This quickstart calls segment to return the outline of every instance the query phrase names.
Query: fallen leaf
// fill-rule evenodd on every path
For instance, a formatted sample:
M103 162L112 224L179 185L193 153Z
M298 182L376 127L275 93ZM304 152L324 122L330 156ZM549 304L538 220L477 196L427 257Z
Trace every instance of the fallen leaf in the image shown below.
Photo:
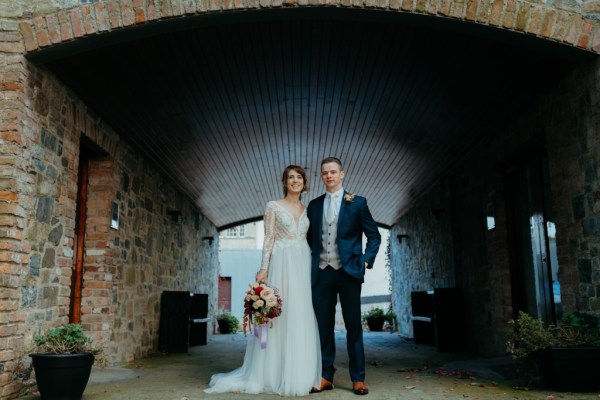
M440 368L432 373L437 374L443 376L451 376L463 379L474 379L474 374L468 371L467 371L460 369L450 371L443 368Z
M424 368L402 368L397 371L399 372L419 372L426 368L426 367Z

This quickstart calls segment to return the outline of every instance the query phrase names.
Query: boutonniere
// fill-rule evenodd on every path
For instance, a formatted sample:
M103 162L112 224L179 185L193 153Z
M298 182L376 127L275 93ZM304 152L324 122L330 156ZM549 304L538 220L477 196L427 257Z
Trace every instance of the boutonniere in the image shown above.
M354 199L355 195L352 193L348 193L344 195L344 201L347 203L352 203Z

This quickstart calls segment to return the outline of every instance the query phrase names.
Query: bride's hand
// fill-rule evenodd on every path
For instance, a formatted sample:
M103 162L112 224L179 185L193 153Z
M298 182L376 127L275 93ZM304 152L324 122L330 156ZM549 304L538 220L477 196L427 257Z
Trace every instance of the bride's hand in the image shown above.
M258 271L256 275L256 281L257 283L262 282L266 283L265 284L269 283L267 281L267 270L262 269Z

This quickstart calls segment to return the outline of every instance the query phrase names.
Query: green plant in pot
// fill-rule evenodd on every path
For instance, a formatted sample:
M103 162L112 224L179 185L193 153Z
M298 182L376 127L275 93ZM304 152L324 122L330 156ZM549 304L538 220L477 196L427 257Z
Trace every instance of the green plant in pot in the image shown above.
M386 320L390 326L393 332L394 331L396 330L395 326L396 322L396 316L394 312L392 311L391 306L389 307L385 314Z
M559 325L550 324L546 326L541 319L531 317L528 313L520 312L517 319L509 321L510 328L507 340L507 351L519 362L519 368L526 385L540 385L561 391L593 391L600 390L600 384L595 373L600 362L600 332L598 328L598 319L592 315L576 312L564 313Z
M92 346L91 339L85 336L81 324L67 324L50 330L46 334L35 337L36 350L30 354L35 372L37 385L42 399L47 400L77 400L81 399L88 382L92 366L95 360L95 355L99 354L100 350Z
M392 323L395 317L394 313L390 310L386 311L379 307L374 307L369 310L363 314L363 320L368 326L370 331L382 331L385 321Z
M222 334L236 333L239 329L240 325L239 319L232 314L227 312L221 312L216 317L219 328L219 332Z

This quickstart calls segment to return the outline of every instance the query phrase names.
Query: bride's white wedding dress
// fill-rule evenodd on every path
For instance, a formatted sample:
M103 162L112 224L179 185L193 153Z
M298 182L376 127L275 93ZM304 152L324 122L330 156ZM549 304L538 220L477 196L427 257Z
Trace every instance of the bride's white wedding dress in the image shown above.
M307 395L313 387L319 387L321 376L321 361L319 336L311 298L311 271L310 250L306 239L309 223L305 208L297 222L289 211L275 201L271 201L267 205L265 216L265 238L263 250L263 265L268 265L268 285L278 289L283 302L281 315L273 320L273 327L268 329L266 349L261 349L261 343L252 333L248 334L248 340L243 365L234 371L212 375L207 393L239 392L246 393L272 393L288 396L300 396Z

